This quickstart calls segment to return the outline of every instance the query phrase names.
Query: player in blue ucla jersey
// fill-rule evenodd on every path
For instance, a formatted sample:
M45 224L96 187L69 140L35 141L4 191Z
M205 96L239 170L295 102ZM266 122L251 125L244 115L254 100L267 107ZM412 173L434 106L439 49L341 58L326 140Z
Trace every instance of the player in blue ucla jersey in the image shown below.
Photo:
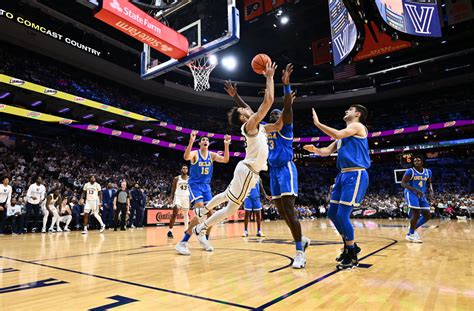
M406 239L411 242L418 243L422 243L422 242L416 230L430 219L430 206L425 194L428 188L432 194L433 193L432 182L432 171L423 167L423 160L421 156L415 156L413 161L414 167L406 171L402 179L401 185L404 189L404 194L406 202L410 210L411 218L409 231L406 236Z
M313 145L305 145L304 149L322 156L328 156L337 151L337 167L340 171L336 178L336 181L332 191L328 216L334 224L344 242L344 248L342 253L336 260L342 262L336 266L339 269L350 269L358 265L357 253L361 250L354 241L354 230L349 218L353 208L354 207L360 206L369 184L369 178L366 170L370 167L369 147L367 138L368 134L367 128L363 124L367 118L368 112L364 106L360 105L352 105L345 113L344 120L346 123L346 128L341 130L334 129L321 123L314 109L312 110L314 124L322 131L329 136L336 140L327 147L323 148L317 148Z
M266 200L271 198L267 195L263 187L261 180L259 180L255 186L250 192L249 196L245 199L244 204L245 215L244 222L244 232L243 237L248 237L248 224L251 217L252 213L254 213L257 224L257 237L265 237L261 230L261 208L262 210L261 201L261 194L263 194Z
M310 240L302 235L300 223L296 216L294 208L295 200L298 194L297 170L293 161L293 115L292 106L295 96L291 91L290 82L290 77L293 71L293 66L288 64L282 75L282 81L284 85L284 107L283 112L277 109L273 110L270 114L270 122L275 124L279 121L283 121L283 127L278 131L268 133L269 153L268 161L270 168L270 188L273 201L277 207L279 212L289 227L296 245L296 255L293 264L294 268L303 268L306 263L306 258L304 251L310 243ZM237 105L241 107L246 107L247 105L240 97L237 93L236 87L230 83L226 83L226 90L230 96L234 98Z
M190 162L189 176L188 183L188 187L190 194L190 201L194 208L203 208L205 204L212 199L212 193L210 183L212 179L213 169L213 162L224 163L229 163L229 152L230 136L226 135L224 141L224 152L223 156L208 150L209 144L209 137L201 137L198 150L191 150L196 139L197 131L192 131L189 142L184 154L184 159ZM189 226L181 242L176 245L176 248L180 254L186 255L190 255L187 245L189 239L192 234L192 228L197 225L201 221L205 220L198 217L194 217ZM201 245L208 251L212 251L213 249L209 242L205 245ZM209 229L206 234L209 235Z

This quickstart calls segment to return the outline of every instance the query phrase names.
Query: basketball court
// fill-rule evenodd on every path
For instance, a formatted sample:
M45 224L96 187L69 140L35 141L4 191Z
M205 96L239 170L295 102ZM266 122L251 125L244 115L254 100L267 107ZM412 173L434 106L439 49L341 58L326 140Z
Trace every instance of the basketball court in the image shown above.
M166 239L166 227L152 227L120 233L106 231L104 235L94 232L82 237L79 232L60 234L27 235L20 237L2 237L1 277L2 309L62 308L66 304L76 310L104 310L105 306L146 311L151 308L210 310L235 309L261 309L278 310L299 309L355 310L359 309L448 310L471 310L474 300L474 293L468 276L473 274L472 245L472 226L471 222L433 221L422 230L423 244L408 243L403 239L409 222L381 220L354 220L353 223L362 248L359 268L351 271L336 271L334 259L342 245L328 219L302 222L303 231L313 241L307 252L308 263L305 270L291 269L293 247L288 229L282 221L263 224L267 238L242 238L243 224L225 224L215 229L213 241L216 250L212 253L202 251L193 237L191 248L192 256L179 256L173 248L178 236L173 241ZM256 230L251 225L250 232Z

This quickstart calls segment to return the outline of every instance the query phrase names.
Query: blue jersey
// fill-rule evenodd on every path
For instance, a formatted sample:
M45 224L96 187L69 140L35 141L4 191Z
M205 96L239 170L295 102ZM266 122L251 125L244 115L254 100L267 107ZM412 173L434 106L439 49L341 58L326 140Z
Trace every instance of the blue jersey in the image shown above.
M190 170L189 179L188 184L210 184L212 178L213 170L213 163L211 158L211 154L212 153L208 152L207 158L203 158L200 151L198 151L198 158L195 163L191 163Z
M293 159L293 149L292 145L293 141L293 124L285 124L281 131L268 134L269 152L268 160L270 167L280 167L285 165Z
M422 172L418 172L415 168L410 168L412 169L408 169L403 176L407 176L411 179L408 183L410 186L422 192L423 194L426 193L427 184L427 180L431 178L432 177L432 173L430 169L426 169L424 168ZM405 189L409 192L410 190Z
M260 182L257 182L254 188L251 189L249 196L249 198L258 199L260 199Z
M359 138L354 136L350 136L337 141L337 148L338 152L337 159L337 168L340 170L351 168L363 168L368 169L371 165L369 154L368 138Z

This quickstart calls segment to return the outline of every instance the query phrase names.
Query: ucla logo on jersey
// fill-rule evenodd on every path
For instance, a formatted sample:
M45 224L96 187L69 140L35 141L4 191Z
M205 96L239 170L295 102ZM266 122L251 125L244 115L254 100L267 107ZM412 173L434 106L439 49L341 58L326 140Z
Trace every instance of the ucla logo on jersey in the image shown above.
M203 167L209 167L213 164L210 162L206 162L200 161L198 164L198 166Z

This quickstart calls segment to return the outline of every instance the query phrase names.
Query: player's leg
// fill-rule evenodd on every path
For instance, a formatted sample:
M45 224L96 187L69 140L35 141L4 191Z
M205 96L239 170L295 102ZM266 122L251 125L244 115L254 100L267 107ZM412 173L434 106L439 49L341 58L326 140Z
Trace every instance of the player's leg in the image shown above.
M286 212L283 208L281 197L279 198L275 198L272 200L277 209L279 214L283 219L287 225L289 227L290 227L288 217L286 214Z
M272 168L271 167L269 177L270 175L270 191L272 196L272 200L275 205L277 208L279 214L283 219L286 223L289 228L291 226L290 225L288 217L286 214L285 208L284 210L281 198L281 191L279 182L278 177L279 172L279 168Z
M244 208L245 212L244 219L244 232L242 236L243 237L248 237L248 225L253 208L253 200L252 202L251 198L246 198L244 202Z
M40 232L45 233L46 233L46 228L49 215L49 211L45 206L43 209L43 216L42 227L42 231Z
M88 226L89 214L91 211L91 205L86 200L84 207L84 213L83 224L84 228L82 232L82 234L87 234L88 232Z
M265 237L265 235L263 234L261 226L262 226L262 219L261 215L262 209L261 204L259 199L257 199L256 205L257 203L256 210L254 210L257 226L257 236L260 237Z
M101 225L100 230L101 234L105 229L105 225L99 213L100 210L98 202L95 202L95 205L93 209L92 210L93 215L100 224Z
M421 215L416 225L416 230L430 220L431 216L430 211L430 207L429 203L426 198L427 197L421 197L423 198L419 198L420 207L421 209Z
M59 217L57 210L55 207L52 207L51 209L52 219L49 230L50 233L55 232L57 231L54 228L55 225L57 225Z
M354 229L350 220L350 216L354 206L360 206L361 203L364 197L369 184L368 173L364 170L343 173L341 178L342 188L340 200L340 204L338 208L337 217L342 228L344 235L346 250L345 255L341 263L336 267L339 269L349 269L358 265L358 260L357 255L360 251L360 249L355 242Z
M175 204L176 205L174 205L172 214L170 219L169 228L167 235L168 238L172 238L174 237L172 232L172 228L173 229L177 214L178 214L178 206L176 204L177 203L175 199Z
M120 230L122 231L126 231L126 226L127 210L127 206L124 202L124 204L120 204Z
M65 222L64 230L65 232L69 232L71 231L69 227L70 224L72 220L72 215L68 215L61 217L63 218L63 222Z

